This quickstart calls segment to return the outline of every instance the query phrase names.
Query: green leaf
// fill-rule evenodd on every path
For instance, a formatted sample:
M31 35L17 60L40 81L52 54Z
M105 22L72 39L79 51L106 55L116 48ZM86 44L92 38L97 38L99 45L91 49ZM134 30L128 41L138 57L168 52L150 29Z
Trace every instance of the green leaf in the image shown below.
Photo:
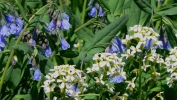
M87 41L91 40L94 35L89 29L83 26L82 28L82 25L79 19L74 15L73 14L73 18L75 19L75 28L76 30L77 29L77 31L75 30L75 34L81 39L85 40L83 41ZM80 29L78 29L76 28L78 28ZM89 23L88 22L88 24L89 24Z
M157 10L155 13L161 15L161 16L170 15L176 15L177 13L177 4L171 4L173 5L168 5L162 8Z
M77 57L79 54L78 52L70 50L62 50L64 51L60 51L60 55L64 57L71 58Z
M93 36L92 42L88 41L85 44L81 52L80 53L80 59L85 59L85 61L89 61L94 54L100 52L104 51L104 50L109 44L109 43L112 39L121 29L126 24L128 20L128 15L125 15L121 17L117 20L116 20L112 23L106 27L101 30L96 32L94 38ZM86 59L85 57L86 55Z
M26 16L26 12L22 6L19 2L18 0L15 0L17 5L18 5L19 8L22 15L26 22L27 21L28 21L27 17Z
M162 89L164 88L160 86L159 87L155 87L150 90L149 94L153 92L159 92L164 91Z
M167 33L168 39L169 37L169 41L172 47L173 47L177 46L177 39L175 35L175 33L172 27L169 26L171 25L165 24L165 29Z
M85 95L84 100L91 100L96 99L96 96L86 96Z
M13 46L13 48L18 50L22 50L25 54L28 53L32 54L33 50L29 45L28 43L20 43L18 44Z
M11 100L32 100L31 95L29 94L25 94L27 95L15 95L15 97Z
M14 67L11 74L10 78L8 82L9 83L10 83L9 86L10 87L14 89L15 87L16 89L16 85L17 87L21 79L21 69L18 67ZM9 81L10 81L10 82L9 82Z
M49 58L48 60L48 58L44 56L39 53L38 53L37 57L39 58L40 62L39 61L40 65L40 69L42 73L47 74L48 73L50 69L54 67L54 65L50 60Z
M150 4L149 4L147 0L134 0L134 1L140 9L146 12L151 14L152 12L152 8Z
M101 5L103 9L107 11L108 10L110 10L110 8L108 4L108 0L97 0L97 2Z
M131 17L130 17L128 22L127 23L127 27L131 27L139 23L141 12L140 8L138 8L138 6L134 3L136 2L132 2L131 5L130 9L129 14Z
M13 70L13 66L10 66L8 69L4 80L5 82L9 80L12 72Z
M125 0L110 0L108 6L109 4L110 12L113 13L115 15L120 14L122 11Z

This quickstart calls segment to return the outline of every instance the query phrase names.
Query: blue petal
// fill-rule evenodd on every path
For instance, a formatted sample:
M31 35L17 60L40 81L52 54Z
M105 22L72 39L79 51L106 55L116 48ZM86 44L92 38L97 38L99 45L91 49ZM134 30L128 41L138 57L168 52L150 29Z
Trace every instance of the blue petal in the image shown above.
M55 29L56 29L56 24L53 19L48 25L49 30L52 31Z
M62 18L61 23L60 29L63 30L67 30L72 27L71 26L71 25L68 20L64 19L63 20Z
M52 55L52 51L50 47L51 46L47 46L45 50L45 55L46 57L50 57Z
M36 69L34 73L33 80L39 81L41 78L41 71L38 69Z
M68 44L68 43L63 37L60 41L60 45L62 50L66 50L66 49L70 48L70 44Z
M5 16L6 22L9 23L13 23L14 21L14 16L13 16L9 14Z
M96 16L96 7L94 7L96 6L92 7L89 13L89 16L94 17Z
M123 77L120 75L114 77L113 78L111 74L110 78L110 82L120 83L124 81Z
M102 7L100 5L98 15L100 17L102 17L104 12L103 11Z

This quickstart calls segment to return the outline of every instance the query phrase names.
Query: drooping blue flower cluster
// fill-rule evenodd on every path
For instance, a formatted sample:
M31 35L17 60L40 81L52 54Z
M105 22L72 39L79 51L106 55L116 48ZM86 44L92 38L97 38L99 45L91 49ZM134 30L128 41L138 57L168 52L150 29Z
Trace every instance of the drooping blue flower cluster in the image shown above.
M6 22L3 26L0 27L0 35L4 36L8 36L12 34L14 34L18 36L22 30L23 28L23 24L22 20L18 17L15 17L9 14L5 16Z
M58 27L60 29L65 31L66 30L70 29L72 27L70 23L69 22L69 17L66 13L62 12L64 13L61 13L62 18L61 19L57 21L53 20L48 24L47 23L48 29L48 31L52 31L56 29Z
M18 17L15 17L10 14L7 14L5 17L5 24L1 26L0 27L0 51L2 51L6 44L5 37L7 37L12 34L16 35L17 37L19 35L23 28L23 24L22 20Z
M91 16L91 17L95 17L95 16L102 17L104 14L103 8L99 4L96 3L90 10L90 12L88 13L89 16ZM93 3L93 0L90 0L90 2L88 4L89 7ZM97 13L97 12L99 12ZM98 11L97 11L98 10Z
M121 53L125 52L126 48L125 44L122 44L121 40L117 37L115 37L112 42L111 46L110 47L110 53Z

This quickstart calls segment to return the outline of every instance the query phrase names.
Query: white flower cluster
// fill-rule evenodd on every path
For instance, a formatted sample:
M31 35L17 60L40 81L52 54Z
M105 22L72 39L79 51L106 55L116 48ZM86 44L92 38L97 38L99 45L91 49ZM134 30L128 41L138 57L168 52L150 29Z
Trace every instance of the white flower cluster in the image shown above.
M77 69L75 69L75 65L62 65L58 66L54 66L54 69L50 69L51 73L49 73L45 76L46 78L45 82L44 80L44 85L41 86L44 87L45 93L54 91L54 88L59 88L61 94L63 94L67 96L68 97L74 97L72 98L77 99L78 95L85 91L87 86L87 85L84 81L86 77L84 76L82 71Z
M96 81L96 83L100 84L105 85L105 81L104 80L108 81L109 80L111 82L115 82L120 83L124 81L125 79L126 81L126 74L123 70L123 67L125 63L122 60L122 58L119 58L116 53L110 54L112 53L98 53L94 55L93 59L95 62L91 68L87 68L87 73L97 73L96 75L99 77L94 77ZM108 86L107 83L106 86Z
M175 80L176 82L177 80L177 47L172 48L174 49L170 49L170 54L167 58L166 56L165 63L166 67L164 67L168 70L166 71L170 73L170 77L168 77L166 78L167 82L167 84L170 88Z
M122 40L122 43L127 45L125 46L129 46L131 42L131 40L137 40L135 41L139 43L134 47L135 46L132 46L129 48L131 49L126 51L128 52L132 55L137 52L141 52L142 48L143 48L143 49L147 47L152 48L156 48L157 46L161 46L162 44L162 42L158 40L159 34L155 32L152 28L147 27L143 27L140 25L136 25L132 27L131 26L129 31L134 33L131 35L126 35L126 38Z

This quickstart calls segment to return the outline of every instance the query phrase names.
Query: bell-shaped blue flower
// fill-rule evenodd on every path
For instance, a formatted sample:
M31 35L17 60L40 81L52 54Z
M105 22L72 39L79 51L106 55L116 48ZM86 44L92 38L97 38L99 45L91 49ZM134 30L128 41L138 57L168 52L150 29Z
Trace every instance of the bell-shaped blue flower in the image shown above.
M52 20L48 25L48 29L51 31L55 30L56 28L56 24L54 20Z
M64 12L62 13L63 17L62 19L64 19L68 21L69 21L69 16L65 13Z
M52 55L52 51L50 47L51 46L47 46L45 50L45 55L46 57L50 57Z
M9 14L5 16L6 22L9 23L13 23L14 21L14 16L13 16Z
M6 24L2 26L0 30L0 35L5 36L9 36L10 34L9 29L7 25L8 24Z
M167 38L166 38L162 36L160 36L159 40L163 42L161 43L164 44L158 47L161 49L170 49L171 47L170 43Z
M60 29L63 30L67 30L72 27L68 20L64 19L63 20L62 18L61 23Z
M0 50L1 52L7 43L4 38L4 36L0 35Z
M102 17L104 12L101 6L99 6L98 16L101 17Z
M88 14L89 16L94 17L96 16L96 7L94 5L94 8L93 6Z
M144 47L146 49L151 49L152 47L152 45L154 41L151 39L147 39L145 44Z
M74 85L69 89L75 92L79 92L81 90L78 88L78 84L76 84ZM69 92L66 94L70 97L74 96L72 94L72 93Z
M39 81L41 78L41 71L38 69L36 69L34 73L33 80Z
M60 41L60 45L62 50L68 50L66 49L70 48L70 44L68 44L68 43L63 37Z
M120 83L124 81L124 78L120 75L112 77L112 75L110 75L110 82Z
M123 45L121 41L118 37L115 37L112 42L112 45L110 47L110 53L121 53L125 52L126 47L124 43Z

